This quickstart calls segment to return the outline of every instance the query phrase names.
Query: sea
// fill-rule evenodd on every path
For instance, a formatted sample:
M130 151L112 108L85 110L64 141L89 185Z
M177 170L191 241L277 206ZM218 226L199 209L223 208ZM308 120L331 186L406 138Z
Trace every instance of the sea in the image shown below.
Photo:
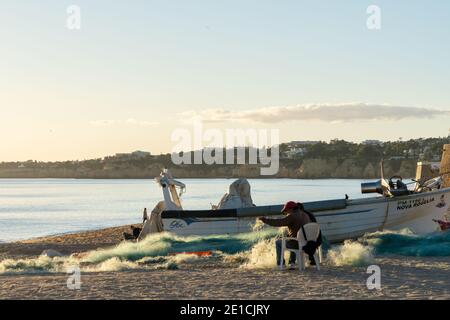
M162 190L153 180L139 179L0 179L0 242L7 242L57 234L61 234L136 223L141 222L143 209L146 208L150 212L158 201L162 200ZM331 199L343 199L346 194L351 198L360 198L374 195L361 195L360 184L368 180L342 179L319 179L315 180L295 179L249 179L253 201L257 205L281 204L290 200L300 202ZM217 204L234 179L180 179L187 187L182 199L183 209L210 209L212 204Z

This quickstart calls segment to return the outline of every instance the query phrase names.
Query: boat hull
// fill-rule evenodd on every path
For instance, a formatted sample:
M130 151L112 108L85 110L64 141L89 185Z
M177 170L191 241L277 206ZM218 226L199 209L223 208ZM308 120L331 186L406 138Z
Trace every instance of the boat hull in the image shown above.
M380 197L350 200L334 200L305 203L305 207L314 213L325 237L331 243L339 242L360 237L367 233L386 229L393 230L408 228L415 233L420 234L432 232L439 229L433 219L441 219L445 216L450 214L450 188L429 192L391 198ZM162 212L162 218L164 230L181 235L195 235L232 234L252 231L257 216L280 216L281 205L237 209L221 210Z

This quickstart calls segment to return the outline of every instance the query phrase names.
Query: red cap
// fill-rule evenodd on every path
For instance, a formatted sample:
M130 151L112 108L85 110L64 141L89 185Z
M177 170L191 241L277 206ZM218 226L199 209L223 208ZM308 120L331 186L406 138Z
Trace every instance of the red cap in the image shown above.
M298 207L296 202L292 201L288 201L284 206L282 210L280 211L282 212L286 212L284 211L289 210L294 209Z

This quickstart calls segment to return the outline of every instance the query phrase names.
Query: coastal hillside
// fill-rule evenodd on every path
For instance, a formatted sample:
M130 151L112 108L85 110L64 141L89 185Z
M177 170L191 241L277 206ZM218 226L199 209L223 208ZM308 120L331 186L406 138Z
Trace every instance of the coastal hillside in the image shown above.
M240 177L255 178L302 178L306 179L329 178L379 178L379 162L360 163L351 159L340 161L336 159L307 159L293 164L281 163L278 174L271 176L260 176L260 165L175 165L157 161L153 161L146 167L133 166L121 167L107 169L103 168L92 168L82 165L74 168L48 167L20 168L0 168L0 178L75 178L98 179L129 179L152 178L158 176L163 168L169 168L174 176L178 178L236 178ZM387 176L398 175L405 177L414 177L416 162L413 160L385 161L385 172Z
M144 152L125 154L118 154L99 159L76 161L48 162L40 162L31 160L23 162L0 162L0 178L116 178L152 178L159 175L162 168L169 168L175 177L182 178L235 178L239 177L256 178L302 178L306 179L329 178L378 178L380 174L380 162L383 158L385 169L385 176L399 175L406 178L415 177L416 161L440 161L443 145L450 143L450 138L429 138L404 141L382 142L371 140L364 143L358 144L340 140L334 140L328 143L319 141L294 141L280 145L280 162L278 174L271 176L260 176L260 164L251 165L189 164L174 165L170 154L154 155ZM246 160L250 152L246 147Z

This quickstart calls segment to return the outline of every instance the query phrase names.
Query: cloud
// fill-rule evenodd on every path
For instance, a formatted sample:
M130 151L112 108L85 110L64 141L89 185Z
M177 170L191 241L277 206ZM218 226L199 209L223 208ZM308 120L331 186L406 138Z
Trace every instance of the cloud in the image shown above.
M416 119L431 118L438 116L446 116L450 115L450 111L420 107L408 106L399 106L383 104L355 103L343 103L339 104L310 104L291 106L283 106L269 107L239 111L234 111L219 109L207 109L200 112L189 111L179 114L185 119L199 119L205 122L225 122L234 121L260 123L276 123L295 120L300 121L344 122L351 122L357 120L379 120L392 121L416 118Z
M91 125L96 126L106 126L123 125L144 126L155 126L159 124L158 122L146 121L141 120L137 120L133 118L130 118L126 120L94 120L89 122Z

